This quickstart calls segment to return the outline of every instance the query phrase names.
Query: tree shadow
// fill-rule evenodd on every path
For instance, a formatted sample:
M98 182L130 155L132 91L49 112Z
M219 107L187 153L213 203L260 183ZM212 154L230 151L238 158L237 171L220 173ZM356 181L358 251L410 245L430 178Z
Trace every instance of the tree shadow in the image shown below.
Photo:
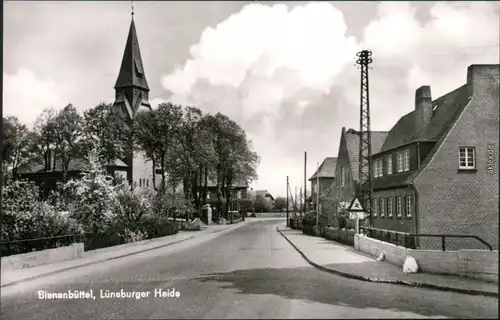
M464 318L464 308L460 307L462 302L474 306L470 301L470 296L385 284L364 282L357 280L347 279L332 275L325 274L308 267L278 269L268 268L237 270L231 272L204 274L200 277L193 279L203 283L208 282L219 282L221 288L238 290L239 294L258 295L275 295L294 300L306 300L319 303L340 306L345 306L362 309L367 308L383 309L397 311L411 312L427 316L434 316L438 315ZM490 313L478 306L476 310L466 309L467 317L473 317L482 314L484 318L490 316L495 318L496 314ZM354 263L342 268L357 268L364 263Z

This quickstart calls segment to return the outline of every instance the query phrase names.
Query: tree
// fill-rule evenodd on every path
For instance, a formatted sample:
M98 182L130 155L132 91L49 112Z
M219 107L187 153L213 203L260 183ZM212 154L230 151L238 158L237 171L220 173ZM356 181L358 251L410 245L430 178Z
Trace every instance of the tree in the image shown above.
M272 208L271 204L267 201L263 195L258 194L256 197L254 205L254 208L256 212L269 212Z
M58 113L54 120L54 131L55 153L54 157L57 156L61 163L62 177L64 183L67 179L67 174L71 160L83 155L83 150L81 142L82 120L76 109L72 104L69 104Z
M273 206L274 204L274 209L281 211L284 209L286 209L287 201L285 197L277 197L274 201Z
M58 112L54 109L45 109L37 118L30 139L30 145L29 149L33 156L33 161L41 161L44 165L44 170L48 171L55 167L55 160L56 158L54 154L55 145L56 125L55 120ZM52 157L53 162L50 161Z
M95 149L99 150L98 158L102 165L107 165L112 163L118 159L124 159L126 156L126 151L128 147L127 138L131 133L131 128L129 127L123 114L111 104L101 103L99 105L84 112L82 123L82 134L85 145L85 153L88 154L91 150Z
M18 167L29 159L29 152L28 148L30 136L30 133L26 126L20 123L17 117L2 118L3 126L2 161L5 169L12 169L13 176L15 176L17 167Z

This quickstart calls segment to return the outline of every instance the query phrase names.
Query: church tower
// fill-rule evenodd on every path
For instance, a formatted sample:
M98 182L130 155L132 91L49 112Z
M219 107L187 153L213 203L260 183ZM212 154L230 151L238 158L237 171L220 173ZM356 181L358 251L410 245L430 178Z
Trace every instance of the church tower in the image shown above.
M139 112L144 111L151 111L151 107L149 101L149 89L144 70L133 16L134 14L132 10L132 18L126 43L118 78L114 87L115 91L115 99L114 106L120 109L127 119L128 125L132 126L134 119ZM127 173L127 180L132 184L136 175L134 169L139 164L133 163L137 161L142 162L142 157L138 157L134 152L132 136L126 137L128 141L128 148L126 158L124 161L128 166Z

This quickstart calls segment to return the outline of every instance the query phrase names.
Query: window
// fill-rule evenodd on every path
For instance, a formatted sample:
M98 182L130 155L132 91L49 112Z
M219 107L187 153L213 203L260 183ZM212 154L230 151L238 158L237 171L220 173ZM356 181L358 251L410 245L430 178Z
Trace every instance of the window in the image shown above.
M396 215L399 217L401 217L402 212L401 212L402 210L401 197L396 197Z
M137 59L135 59L135 65L136 73L139 75L144 75L144 71L143 70L141 61Z
M389 175L393 173L392 170L393 169L392 166L392 155L388 155L386 158L386 165L387 171L387 175Z
M340 185L343 186L346 184L345 173L345 168L343 165L340 170Z
M373 211L370 209L372 209L370 205L371 205L370 202L369 198L366 202L366 208L365 206L366 210L371 211Z
M385 207L384 198L380 198L379 203L380 216L382 217L385 216Z
M402 172L409 171L409 150L406 150L397 154L397 170L398 172Z
M392 217L393 215L393 210L392 199L393 198L389 197L387 199L387 213L388 217Z
M147 179L146 182L146 186L149 187L149 179Z
M406 196L406 202L405 200L406 208L406 215L407 217L411 217L413 212L413 208L412 197L410 196Z
M460 147L459 150L459 168L462 169L475 169L475 148L471 147Z
M238 191L236 195L237 197L237 199L241 199L241 191Z
M377 216L378 214L377 206L377 202L376 199L373 199L373 216Z
M142 187L142 179L139 179L139 187Z
M378 159L374 161L374 165L373 176L375 177L379 177L383 176L383 166L382 159Z

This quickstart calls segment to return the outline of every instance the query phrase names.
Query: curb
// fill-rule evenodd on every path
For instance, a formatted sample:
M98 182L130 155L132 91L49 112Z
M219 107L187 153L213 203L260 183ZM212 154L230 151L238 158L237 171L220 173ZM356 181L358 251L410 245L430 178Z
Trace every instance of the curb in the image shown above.
M391 280L382 279L359 276L354 274L344 272L325 267L318 264L312 261L287 237L280 231L277 225L276 229L307 262L314 267L320 270L328 273L337 275L345 278L357 280L366 282L381 283L424 288L435 290L460 293L471 295L477 295L482 296L493 297L498 298L498 293L486 291L478 290L449 287L425 283L420 283L411 281Z
M140 250L133 252L103 259L98 260L82 264L64 268L33 276L18 280L5 284L0 285L1 289L2 288L18 284L23 282L40 278L56 274L62 272L84 267L102 262L121 258L137 254L154 250L165 247L182 242L192 239L196 237L196 234L185 239L180 240L160 245L146 249ZM207 234L211 234L220 232L224 231L228 229L235 229L234 224L232 225L217 231L213 232L207 232ZM236 224L240 227L245 224Z
M182 242L189 240L196 236L191 236L191 237L184 239L165 244L150 248L116 256L103 259L90 262L65 268L52 271L34 276L11 282L6 284L2 284L0 287L2 288L14 285L23 282L40 278L56 274L62 272L79 268L95 264L106 261L108 261L125 257L141 253L150 251Z

